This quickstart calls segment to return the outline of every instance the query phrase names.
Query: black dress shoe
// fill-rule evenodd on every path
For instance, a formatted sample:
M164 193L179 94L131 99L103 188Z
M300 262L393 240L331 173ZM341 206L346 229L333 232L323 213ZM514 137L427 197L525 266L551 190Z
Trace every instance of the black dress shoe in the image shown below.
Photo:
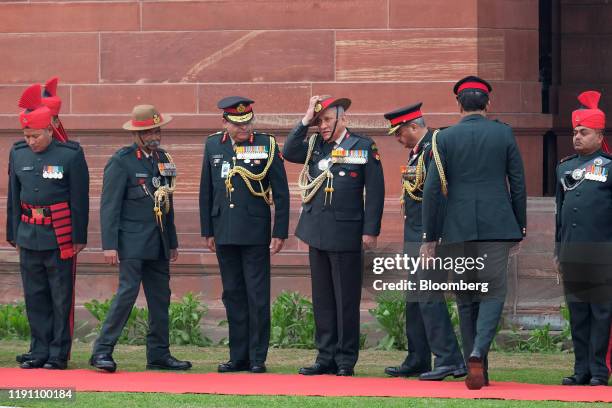
M188 370L192 368L191 362L187 361L183 361L179 360L172 356L167 356L167 357L147 363L146 368L152 370Z
M574 375L569 376L562 379L562 385L572 386L577 385L584 385L589 384L590 378L586 376L574 374Z
M342 367L340 368L339 368L336 374L338 376L354 376L354 369L349 367Z
M589 383L591 386L607 386L608 384L608 380L603 378L599 378L594 377L593 379L592 377Z
M66 369L67 367L67 360L51 359L44 364L43 368L47 369L62 370Z
M243 371L249 371L250 368L248 362L242 361L237 361L235 362L230 360L229 362L219 364L218 366L218 370L216 370L220 373L236 372Z
M465 366L449 365L451 366L440 366L431 371L419 375L419 379L425 381L440 381L451 375L455 378L459 378L465 376L467 373Z
M384 372L388 375L394 377L416 377L431 370L428 368L409 366L402 365L398 367L389 367L385 368Z
M250 367L249 371L253 373L265 373L267 370L264 362L260 363L254 363L250 365Z
M91 356L89 363L92 366L99 369L112 373L116 371L117 365L113 359L111 354L96 354Z
M335 366L330 366L319 363L316 363L311 366L299 368L299 374L304 375L315 375L332 374L336 374L338 370Z
M489 380L488 371L486 368L484 371L484 386L489 386L490 384Z
M41 368L45 365L46 361L46 359L31 359L25 361L20 364L20 368L27 369L32 369Z
M34 358L29 352L27 353L16 355L16 362L21 363L25 362L26 361L34 359Z

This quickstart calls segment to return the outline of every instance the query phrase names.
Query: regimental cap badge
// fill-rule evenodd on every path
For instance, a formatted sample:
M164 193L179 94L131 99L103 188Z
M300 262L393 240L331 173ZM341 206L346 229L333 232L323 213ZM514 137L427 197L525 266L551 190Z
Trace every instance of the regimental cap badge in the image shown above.
M321 103L319 102L317 102L314 107L314 111L317 113L321 111L322 109L323 108Z
M156 112L153 116L153 123L155 124L159 124L161 122L161 118L159 114L157 113Z
M246 109L245 105L241 104L239 104L236 108L237 112L242 113L246 111Z

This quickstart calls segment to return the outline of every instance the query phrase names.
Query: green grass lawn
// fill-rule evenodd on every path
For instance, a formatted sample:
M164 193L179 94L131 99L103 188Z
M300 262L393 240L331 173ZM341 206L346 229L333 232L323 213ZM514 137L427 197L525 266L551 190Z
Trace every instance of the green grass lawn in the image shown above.
M238 407L249 406L270 408L291 406L308 407L328 407L345 406L368 407L390 406L405 407L434 407L443 406L479 408L484 407L549 407L610 406L602 404L585 404L550 402L408 398L342 397L239 396L192 394L120 393L94 393L78 392L75 402L23 401L16 402L0 398L0 405L27 407L93 407L97 408L116 407ZM495 352L490 354L490 374L492 381L510 381L547 384L559 384L562 377L572 373L573 355L562 353L509 353ZM190 360L195 365L191 372L198 373L214 372L218 363L228 359L228 350L224 347L175 347L171 349L177 358ZM315 355L313 350L287 350L271 349L267 361L268 371L272 373L296 373L298 368L313 362ZM358 376L384 377L383 367L399 364L405 356L405 352L364 350L355 369ZM144 347L119 345L113 355L120 370L144 371L146 359ZM21 341L0 341L0 367L16 367L15 354L25 351L29 343ZM87 363L91 348L91 344L75 343L70 368L90 368Z

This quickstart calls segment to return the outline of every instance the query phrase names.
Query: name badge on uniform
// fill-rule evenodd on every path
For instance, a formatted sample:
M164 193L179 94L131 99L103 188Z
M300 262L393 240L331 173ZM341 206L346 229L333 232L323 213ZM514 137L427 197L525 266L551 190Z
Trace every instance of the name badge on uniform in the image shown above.
M177 173L176 169L176 165L173 163L160 163L162 162L158 163L158 168L161 175L165 177L176 177Z
M215 155L211 155L212 163L214 165L218 165L221 161L223 157L223 155L221 154L213 154Z
M229 173L230 169L230 163L226 161L225 160L222 164L221 171L221 178L226 178Z
M43 178L52 179L62 179L63 177L63 166L54 166L48 165L43 167Z
M137 178L148 178L149 176L149 174L147 173L136 173L135 176Z
M31 171L35 168L32 166L24 166L26 167L22 167L22 171Z
M268 146L236 146L235 149L237 159L242 160L267 159L268 157Z

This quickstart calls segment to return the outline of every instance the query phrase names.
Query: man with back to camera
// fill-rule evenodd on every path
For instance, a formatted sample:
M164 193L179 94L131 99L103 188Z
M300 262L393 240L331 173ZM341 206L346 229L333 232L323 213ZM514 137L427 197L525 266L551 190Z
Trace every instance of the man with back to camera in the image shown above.
M413 377L417 376L422 380L441 380L452 374L455 378L466 376L465 364L452 326L443 294L423 293L408 290L405 309L406 319L406 334L408 341L408 355L400 367L387 367L384 372L391 376ZM404 253L414 258L418 258L422 237L422 192L431 158L431 140L434 132L427 128L421 109L422 103L418 103L384 114L385 118L390 121L390 128L388 133L394 135L399 143L410 150L407 166L402 166L402 191L401 202L404 219ZM420 270L408 278L436 279L432 275L439 272ZM431 352L435 355L434 370L431 370Z
M555 264L562 277L565 295L570 317L570 324L575 359L574 374L562 379L562 385L585 385L600 386L608 384L609 372L607 357L612 319L612 214L609 207L612 203L612 180L608 178L612 163L612 157L607 148L603 134L605 127L605 113L598 108L600 93L595 91L586 91L577 96L582 106L572 113L573 143L576 154L562 159L557 169L556 202L556 231Z
M468 375L465 381L468 389L479 389L488 384L488 372L487 355L502 314L507 290L506 279L510 249L518 250L518 243L526 234L526 193L523 163L511 126L485 118L490 105L489 96L492 88L488 82L475 76L468 76L456 82L454 89L462 119L459 123L440 132L431 140L434 159L425 183L423 206L423 245L420 251L427 257L435 256L437 243L443 244L450 255L457 260L470 258L484 263L482 269L474 268L462 274L454 273L453 279L488 284L488 293L464 291L456 293L464 355L468 366ZM440 212L440 202L445 195L447 200L445 213ZM442 220L442 229L437 229Z
M346 98L334 98L330 96L312 96L305 117L291 130L283 149L283 154L288 161L304 164L297 183L302 193L302 210L295 235L309 245L309 253L315 326L315 342L319 353L314 364L300 369L299 374L306 375L334 374L341 376L352 376L358 358L360 335L360 309L362 274L362 246L366 249L375 247L380 228L384 202L384 182L382 166L378 149L372 139L358 135L347 129L347 119L345 113L352 102ZM306 138L310 126L318 126L318 133Z

